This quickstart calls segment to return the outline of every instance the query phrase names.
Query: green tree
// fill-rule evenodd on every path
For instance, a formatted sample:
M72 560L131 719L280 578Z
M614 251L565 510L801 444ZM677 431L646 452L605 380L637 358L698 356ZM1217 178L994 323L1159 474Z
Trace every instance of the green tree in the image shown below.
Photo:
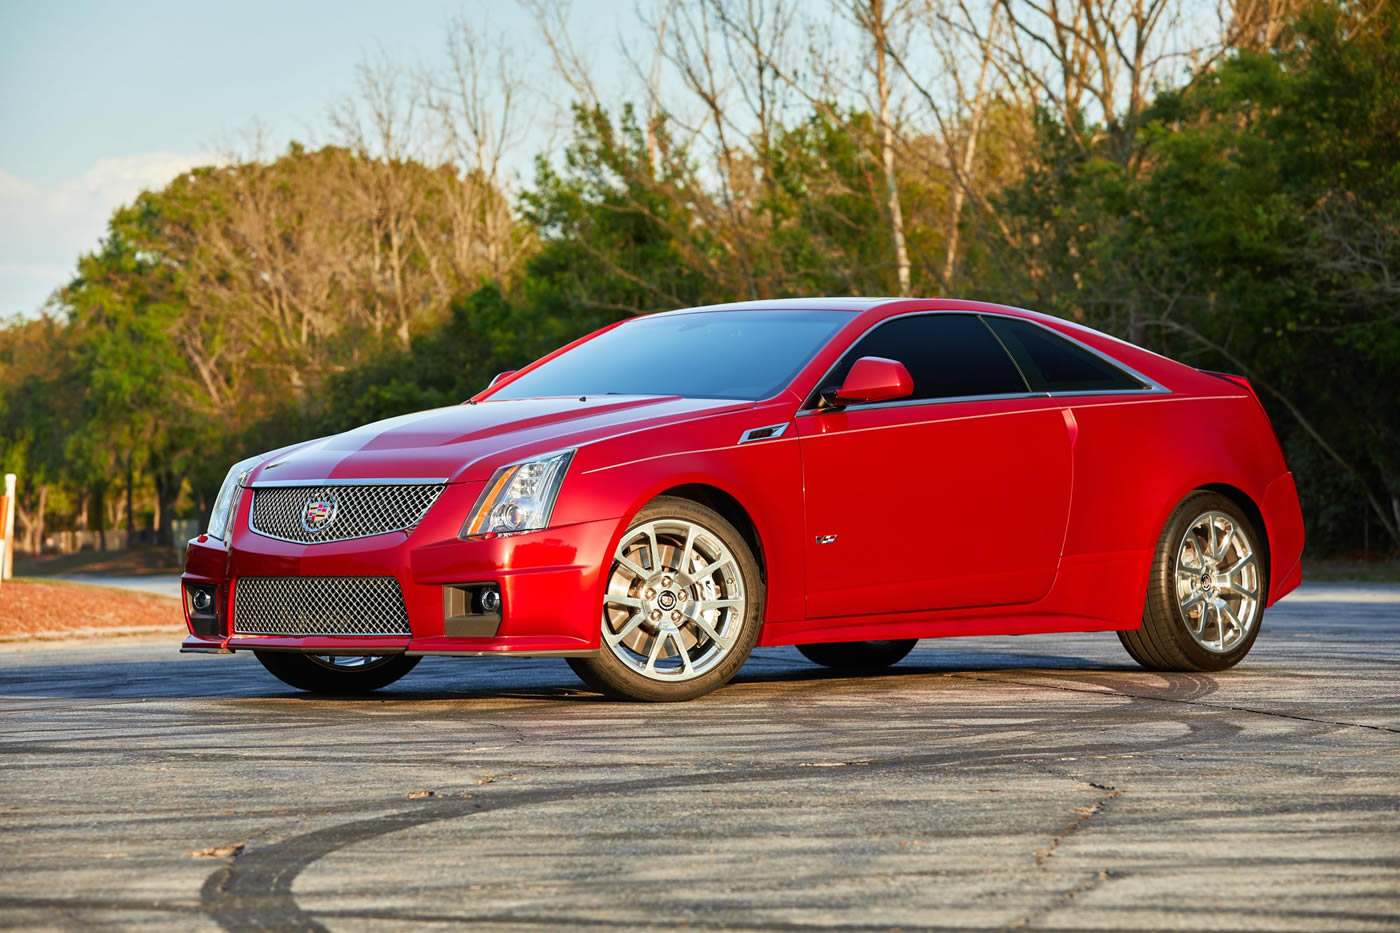
M1391 278L1400 265L1400 9L1387 5L1369 17L1349 7L1321 3L1306 10L1271 53L1241 51L1185 88L1163 92L1143 114L1130 158L1071 142L1073 133L1043 114L1038 125L1042 159L997 200L1013 231L999 244L988 291L1087 322L1201 366L1236 371L1254 380L1291 450L1304 443L1316 451L1304 459L1345 475L1348 494L1368 504L1374 520L1400 545L1400 438L1396 414L1400 409L1400 325ZM1312 469L1299 478L1315 543L1334 550L1359 544L1356 530L1323 521L1324 489Z

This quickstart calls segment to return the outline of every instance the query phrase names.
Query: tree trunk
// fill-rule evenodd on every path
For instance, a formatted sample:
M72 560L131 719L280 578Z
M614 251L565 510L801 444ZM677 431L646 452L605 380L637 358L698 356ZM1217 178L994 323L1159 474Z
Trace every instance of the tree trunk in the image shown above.
M37 505L31 510L25 510L18 495L14 504L15 516L19 529L18 540L15 549L33 554L39 554L42 550L45 517L48 489L47 485L38 485L36 489Z
M133 471L132 454L128 450L125 462L125 498L126 516L125 523L127 535L127 540L126 544L129 549L133 546L135 537L133 497Z
M157 545L163 547L173 547L173 522L174 508L183 483L183 476L167 470L159 470L154 475L156 490L156 515L155 524Z
M45 484L38 487L38 505L35 517L35 531L32 549L33 553L38 554L42 553L44 537L48 492L48 486Z
M987 37L983 44L982 57L967 135L960 161L957 177L951 193L949 215L949 226L942 277L942 283L947 295L952 296L960 238L959 220L966 198L967 190L972 184L972 174L981 123L985 109L986 83L998 22L999 7L993 6Z
M105 484L96 487L94 494L94 507L97 515L99 543L100 550L105 552L107 546L106 535L107 524L106 505L106 487Z
M905 237L902 213L895 171L894 137L890 117L890 85L887 64L885 10L883 0L870 0L870 27L876 58L876 73L880 112L881 150L892 243L895 255L899 296L906 297L910 294L910 263Z

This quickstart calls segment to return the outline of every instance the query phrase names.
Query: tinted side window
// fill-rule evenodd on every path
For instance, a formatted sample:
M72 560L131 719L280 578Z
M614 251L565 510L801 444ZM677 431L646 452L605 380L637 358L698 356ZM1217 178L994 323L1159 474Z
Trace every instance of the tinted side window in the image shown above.
M1010 357L980 319L971 315L936 314L897 318L882 324L858 341L823 384L823 388L839 386L856 360L862 357L873 356L897 360L905 365L914 380L914 400L970 396L1026 393L1027 386Z
M1011 352L1033 390L1051 392L1136 390L1147 388L1139 380L1099 357L1040 327L1024 321L989 316L984 319Z

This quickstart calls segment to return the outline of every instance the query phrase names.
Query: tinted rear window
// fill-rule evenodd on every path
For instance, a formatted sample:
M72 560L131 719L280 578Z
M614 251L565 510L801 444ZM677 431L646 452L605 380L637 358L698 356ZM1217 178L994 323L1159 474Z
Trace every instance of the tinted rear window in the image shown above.
M983 319L998 335L1015 358L1033 391L1052 392L1138 390L1146 387L1142 382L1098 356L1083 349L1039 326L1024 321L988 316Z
M853 312L839 311L742 310L660 315L630 320L541 365L493 394L491 399L511 399L618 394L756 400L776 395L835 333L850 320Z
M872 356L897 360L905 365L914 380L914 400L986 395L1022 394L1029 391L1015 365L991 331L976 316L957 314L931 314L896 318L882 324L858 341L823 384L823 388L839 386L857 359Z

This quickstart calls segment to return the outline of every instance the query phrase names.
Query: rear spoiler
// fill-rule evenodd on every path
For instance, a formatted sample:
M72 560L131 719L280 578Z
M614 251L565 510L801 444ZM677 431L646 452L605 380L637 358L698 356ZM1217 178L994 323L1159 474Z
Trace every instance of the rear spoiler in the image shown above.
M1207 370L1199 370L1203 373L1223 379L1233 383L1249 392L1257 400L1258 396L1247 378L1239 375Z

